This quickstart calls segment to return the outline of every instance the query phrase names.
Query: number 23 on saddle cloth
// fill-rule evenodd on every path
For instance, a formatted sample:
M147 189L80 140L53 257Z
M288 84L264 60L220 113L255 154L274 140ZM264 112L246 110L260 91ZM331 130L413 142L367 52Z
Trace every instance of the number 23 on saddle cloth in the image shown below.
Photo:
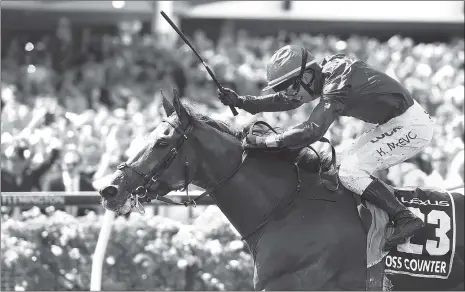
M420 230L405 243L399 245L388 253L385 258L385 272L388 274L402 274L417 277L443 279L447 279L451 273L453 260L455 255L456 233L455 208L454 201L450 193L444 190L432 189L401 189L395 188L395 196L411 211L425 222L425 226ZM384 217L380 210L376 210L371 206L368 208L373 215L372 227L380 232L370 229L368 243L378 242L380 248L384 245L384 240L375 240L373 236L385 235L385 228L390 228L387 223L387 215ZM378 246L372 244L370 248L377 248ZM376 220L376 216L384 220ZM373 265L380 260L374 262L372 258ZM386 224L375 224L381 222Z

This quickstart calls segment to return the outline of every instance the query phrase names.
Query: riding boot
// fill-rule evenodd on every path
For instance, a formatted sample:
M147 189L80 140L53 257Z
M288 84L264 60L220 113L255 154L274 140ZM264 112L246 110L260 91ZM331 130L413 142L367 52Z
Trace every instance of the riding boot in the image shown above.
M424 226L424 222L407 209L384 184L375 179L366 189L363 193L361 197L366 200L385 211L386 211L390 219L393 223L394 229L392 235L387 238L383 250L388 251L400 244L405 243L407 239L413 235Z

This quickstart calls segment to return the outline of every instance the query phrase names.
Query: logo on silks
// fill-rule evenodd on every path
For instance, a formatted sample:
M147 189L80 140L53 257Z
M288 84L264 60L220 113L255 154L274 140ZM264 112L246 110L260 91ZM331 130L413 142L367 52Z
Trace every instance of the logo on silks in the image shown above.
M374 137L376 138L369 141L372 143L376 143L380 140L381 140L386 137L390 137L391 136L399 130L403 128L402 126L395 126L391 131L382 133L381 136Z
M452 269L452 264L455 251L455 242L456 238L455 223L455 206L452 198L450 194L446 192L430 191L425 191L418 189L410 191L401 191L395 195L413 213L424 221L425 227L420 230L405 243L397 246L397 248L390 251L385 260L385 272L389 274L404 274L416 277L447 279Z

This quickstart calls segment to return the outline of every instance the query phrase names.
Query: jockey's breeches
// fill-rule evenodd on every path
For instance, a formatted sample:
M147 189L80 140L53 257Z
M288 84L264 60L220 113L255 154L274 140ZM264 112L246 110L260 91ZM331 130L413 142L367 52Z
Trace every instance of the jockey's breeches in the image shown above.
M386 169L392 166L400 163L414 156L426 147L431 141L433 134L434 123L428 113L416 102L401 115L390 120L384 124L378 125L361 135L342 156L339 172L339 177L342 184L348 189L360 195L372 181L371 175L376 171Z

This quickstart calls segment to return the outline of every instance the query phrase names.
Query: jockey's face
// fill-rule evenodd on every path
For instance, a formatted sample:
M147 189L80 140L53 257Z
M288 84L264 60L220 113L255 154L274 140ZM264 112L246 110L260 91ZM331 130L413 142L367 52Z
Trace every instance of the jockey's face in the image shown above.
M293 79L287 81L273 88L275 92L282 92L286 95L294 97L300 99L304 102L307 103L319 97L319 96L315 95L314 83L314 74L313 70L309 69L303 75L301 79L297 79L297 76Z
M314 74L313 70L307 70L303 75L302 79L302 83L306 84L307 86L310 90L310 92L307 91L304 87L305 86L299 86L299 90L297 94L297 96L301 97L303 102L307 103L318 98L319 96L314 94L315 90L314 86L315 82L313 82L314 80Z

